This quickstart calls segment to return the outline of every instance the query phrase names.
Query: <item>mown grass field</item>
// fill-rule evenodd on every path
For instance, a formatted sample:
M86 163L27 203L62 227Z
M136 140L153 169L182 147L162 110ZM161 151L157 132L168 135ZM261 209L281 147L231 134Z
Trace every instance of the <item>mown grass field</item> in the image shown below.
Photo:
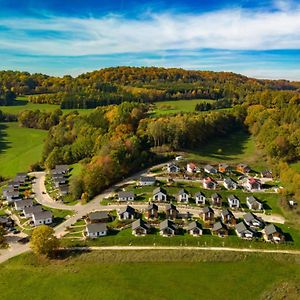
M18 172L27 171L29 166L34 163L40 160L41 158L43 146L43 141L47 135L47 131L34 129L24 128L19 127L18 124L13 122L14 123L0 123L0 175L7 177L12 177Z
M264 169L266 169L266 163L262 157L260 151L256 149L254 139L249 134L244 131L238 131L230 135L222 137L212 137L210 141L202 145L199 145L197 149L191 150L186 150L186 158L192 161L203 163L214 163L225 162L229 164L247 163L253 168L257 171Z
M203 102L214 102L214 100L204 99L194 99L190 100L179 100L169 101L155 102L154 107L153 114L157 116L162 115L170 114L174 114L182 112L195 112L195 108L196 104Z
M55 110L60 108L60 106L59 105L49 104L44 104L32 103L28 101L26 97L18 97L13 106L0 106L0 110L4 112L4 113L17 114L25 110L37 110L51 112ZM81 114L88 113L92 111L91 109L62 109L63 113L67 113L76 110Z
M1 299L41 299L45 300L58 299L173 299L264 299L275 294L280 299L299 299L299 282L300 274L299 261L295 257L285 256L236 253L223 253L192 251L155 251L94 252L52 261L36 258L30 254L19 256L1 265L0 283L3 288Z

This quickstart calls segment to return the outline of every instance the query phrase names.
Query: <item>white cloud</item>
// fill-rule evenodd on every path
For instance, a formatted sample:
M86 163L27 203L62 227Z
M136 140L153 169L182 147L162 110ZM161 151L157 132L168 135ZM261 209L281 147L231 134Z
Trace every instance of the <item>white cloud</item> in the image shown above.
M281 10L267 12L263 11L252 11L239 9L231 10L223 10L198 14L153 14L144 19L127 19L114 15L110 15L99 18L79 18L50 16L44 19L23 18L13 19L0 19L0 25L9 29L9 35L0 32L0 49L11 50L29 54L44 55L72 56L146 52L165 50L187 50L211 48L216 49L241 50L300 49L300 6L291 6L285 1L276 1L277 6ZM49 32L56 34L54 38Z

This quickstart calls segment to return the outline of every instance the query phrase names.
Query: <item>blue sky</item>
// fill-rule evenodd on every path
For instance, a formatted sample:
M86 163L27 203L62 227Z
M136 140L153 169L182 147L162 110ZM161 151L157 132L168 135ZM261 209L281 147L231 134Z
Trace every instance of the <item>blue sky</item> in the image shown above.
M265 0L257 1L239 0L235 1L223 0L192 0L154 0L150 1L136 0L42 0L0 0L0 69L24 70L31 72L39 72L55 75L69 74L74 75L104 67L122 65L180 67L188 69L231 71L261 78L283 78L300 81L300 1L284 0Z

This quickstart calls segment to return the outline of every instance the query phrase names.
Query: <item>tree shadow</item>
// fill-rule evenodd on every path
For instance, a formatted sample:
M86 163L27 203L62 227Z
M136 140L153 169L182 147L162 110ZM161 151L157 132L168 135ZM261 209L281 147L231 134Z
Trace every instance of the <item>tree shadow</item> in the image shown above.
M0 154L4 152L7 149L12 147L10 145L11 143L7 141L7 135L6 130L8 127L6 124L2 123L0 123Z
M74 258L91 252L91 250L87 249L81 250L63 249L58 249L60 250L56 250L51 257L52 258L58 260L63 260L71 258Z

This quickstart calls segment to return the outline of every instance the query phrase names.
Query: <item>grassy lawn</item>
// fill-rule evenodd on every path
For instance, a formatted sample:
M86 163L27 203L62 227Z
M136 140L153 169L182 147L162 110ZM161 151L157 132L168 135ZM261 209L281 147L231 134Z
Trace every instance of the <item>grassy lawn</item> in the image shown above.
M247 133L243 131L238 131L228 136L220 138L212 138L207 144L199 145L198 149L190 150L186 151L186 158L189 160L201 163L212 163L227 162L228 164L247 163L257 171L259 171L266 168L266 163L261 157L259 151L256 150L254 139Z
M298 161L298 162L290 164L291 167L299 173L300 173L300 161Z
M28 101L26 97L18 97L13 106L0 106L0 110L4 112L4 113L17 114L22 111L27 110L37 110L51 112L55 110L60 108L60 106L59 105L49 104L44 104L32 103ZM84 114L84 113L88 113L92 110L86 109L76 109L78 112ZM62 109L63 113L67 113L76 110L74 109Z
M40 160L42 152L43 146L43 141L47 134L47 131L34 129L24 128L19 127L18 124L13 122L14 123L0 123L0 174L6 177L10 177L14 176L18 172L27 171L30 165Z
M168 101L156 102L154 107L153 114L157 116L169 114L174 114L184 112L195 112L195 108L196 104L203 102L213 102L216 100L198 99L193 99L191 100L180 100Z
M52 261L36 258L29 253L15 258L1 265L0 282L6 289L0 298L4 299L80 299L194 299L256 299L266 298L274 293L275 287L277 299L299 299L299 292L298 288L300 272L299 263L295 258L288 256L245 254L217 253L213 252L205 253L190 251L135 251L129 252L124 251L120 252L95 252L84 254L75 254L67 258Z

